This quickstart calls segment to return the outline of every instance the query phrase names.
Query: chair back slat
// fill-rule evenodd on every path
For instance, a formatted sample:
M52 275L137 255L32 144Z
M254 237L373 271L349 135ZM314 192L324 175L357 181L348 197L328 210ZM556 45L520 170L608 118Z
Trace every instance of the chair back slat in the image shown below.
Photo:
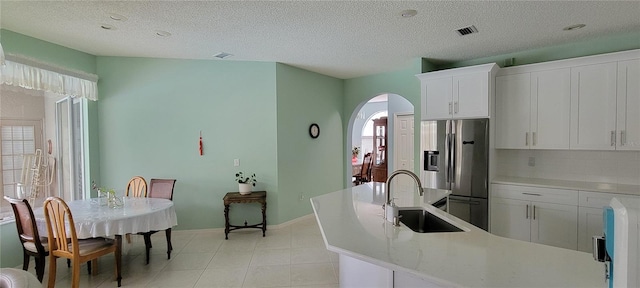
M147 184L144 178L140 176L134 176L128 183L125 195L131 197L147 197Z
M54 253L79 253L78 242L73 217L69 208L62 198L54 197L48 197L44 203L44 212L47 225L49 240L50 251Z
M174 179L151 179L149 187L149 193L148 197L153 198L160 198L172 200L174 187L176 180Z

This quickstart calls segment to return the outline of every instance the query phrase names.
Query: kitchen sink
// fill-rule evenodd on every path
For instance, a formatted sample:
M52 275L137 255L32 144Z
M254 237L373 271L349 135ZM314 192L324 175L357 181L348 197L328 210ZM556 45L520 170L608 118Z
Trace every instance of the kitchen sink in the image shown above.
M463 230L432 214L425 210L421 209L408 209L406 210L399 210L400 221L405 225L414 231L420 233L427 233L450 232L462 232Z

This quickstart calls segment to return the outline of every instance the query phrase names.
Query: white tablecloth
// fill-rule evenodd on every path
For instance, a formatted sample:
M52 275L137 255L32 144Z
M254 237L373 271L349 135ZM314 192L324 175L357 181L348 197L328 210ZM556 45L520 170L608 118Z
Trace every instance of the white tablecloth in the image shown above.
M128 233L134 234L139 232L160 231L177 225L177 218L172 201L167 199L149 198L125 198L123 207L111 208L105 206L101 206L95 197L91 199L79 200L67 202L74 219L77 236L79 239L95 237L112 237L116 235L124 235ZM34 212L40 235L47 236L46 221L44 217L44 209L37 209Z

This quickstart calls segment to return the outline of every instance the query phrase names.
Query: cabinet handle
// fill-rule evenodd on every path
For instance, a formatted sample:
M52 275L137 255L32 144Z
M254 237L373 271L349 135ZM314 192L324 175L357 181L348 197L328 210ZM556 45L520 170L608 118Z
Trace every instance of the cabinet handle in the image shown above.
M537 206L533 205L533 220L537 219L536 218L536 207Z
M459 111L459 104L456 100L456 102L454 102L454 112L456 115Z
M537 139L536 134L537 134L536 132L532 132L532 142L533 146L536 146Z
M625 146L626 144L626 134L625 130L621 130L620 133L620 141L622 146Z
M529 133L527 131L525 134L525 146L529 146L529 140L528 142L529 137Z
M521 194L525 195L536 196L542 196L541 194L533 193L528 193L524 192Z
M611 146L615 146L616 140L616 135L614 134L616 134L614 130L612 130L611 133Z
M525 216L527 220L529 217L529 206L527 203L526 208L526 213Z
M449 114L453 114L452 102L449 102Z

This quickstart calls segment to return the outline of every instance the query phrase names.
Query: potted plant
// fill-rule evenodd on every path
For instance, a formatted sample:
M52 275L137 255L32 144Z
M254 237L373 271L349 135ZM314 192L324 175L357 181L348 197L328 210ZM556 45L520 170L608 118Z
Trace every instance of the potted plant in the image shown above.
M352 163L356 163L357 162L357 158L359 154L360 150L360 147L354 146L352 149Z
M252 189L252 187L256 185L254 184L257 182L255 173L250 175L251 176L244 176L243 172L240 172L236 173L236 181L239 185L239 193L242 195L247 195L251 193Z

